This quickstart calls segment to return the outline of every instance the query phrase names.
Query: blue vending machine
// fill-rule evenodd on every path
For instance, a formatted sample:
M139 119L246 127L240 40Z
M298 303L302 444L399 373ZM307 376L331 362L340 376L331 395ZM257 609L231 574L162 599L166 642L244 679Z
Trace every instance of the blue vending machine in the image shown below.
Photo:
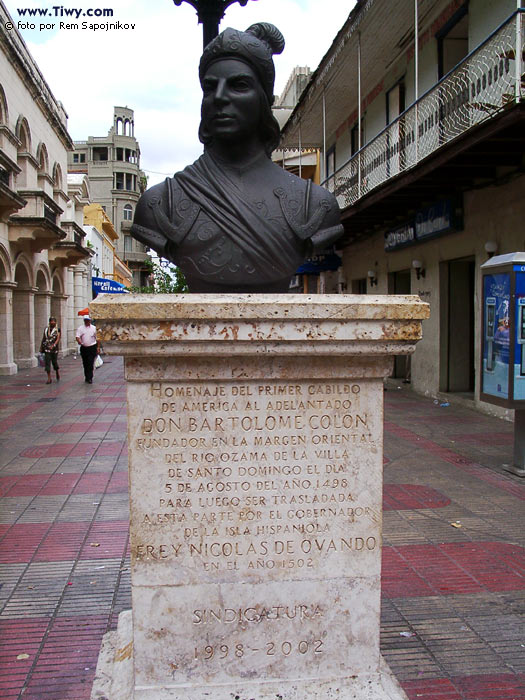
M481 387L480 398L487 402L515 409L514 456L514 464L510 468L511 472L525 477L525 252L516 252L493 257L481 266L482 278L482 332L481 355Z

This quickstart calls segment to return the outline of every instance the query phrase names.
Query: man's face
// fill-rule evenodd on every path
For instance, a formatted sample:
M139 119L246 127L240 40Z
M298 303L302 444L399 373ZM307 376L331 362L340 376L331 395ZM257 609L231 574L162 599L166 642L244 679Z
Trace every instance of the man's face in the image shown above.
M259 125L261 109L257 77L253 70L244 62L234 59L223 59L212 64L206 72L202 81L203 97L201 111L203 121L206 126L206 130L211 137L221 140L241 141L256 133Z
M84 319L85 326L90 326L90 319Z

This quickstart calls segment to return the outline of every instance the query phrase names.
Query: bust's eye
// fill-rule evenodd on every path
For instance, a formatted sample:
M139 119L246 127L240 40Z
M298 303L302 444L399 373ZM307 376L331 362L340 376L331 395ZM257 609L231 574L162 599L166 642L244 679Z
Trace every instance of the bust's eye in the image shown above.
M202 84L202 89L204 94L209 94L215 90L216 84L214 81L209 80L205 80Z
M232 79L231 84L232 88L238 91L245 91L251 89L252 85L251 80L244 78L237 78L233 80Z

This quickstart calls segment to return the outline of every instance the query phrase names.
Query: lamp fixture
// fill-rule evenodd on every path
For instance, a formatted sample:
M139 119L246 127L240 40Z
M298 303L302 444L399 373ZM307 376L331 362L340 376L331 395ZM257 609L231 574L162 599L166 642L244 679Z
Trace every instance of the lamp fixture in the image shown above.
M485 243L484 248L490 259L497 251L498 249L498 243L495 241L490 240Z
M378 282L375 270L368 270L367 274L370 284L372 287L378 284Z
M419 281L420 277L425 278L426 274L426 270L423 267L423 263L419 260L415 259L413 260L412 261L412 266L416 272L416 276Z

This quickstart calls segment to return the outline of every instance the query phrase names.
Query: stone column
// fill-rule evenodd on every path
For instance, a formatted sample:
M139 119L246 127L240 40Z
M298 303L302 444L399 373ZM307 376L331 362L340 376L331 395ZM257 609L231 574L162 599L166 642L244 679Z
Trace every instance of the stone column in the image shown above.
M83 307L86 307L88 305L92 298L90 287L91 280L90 279L87 267L84 264L82 273L83 295Z
M81 266L76 266L74 269L74 313L77 314L81 309L85 307L83 287L84 287L83 276L83 271Z
M74 268L67 268L65 276L65 291L67 298L67 324L65 324L67 328L67 334L64 339L66 343L67 354L75 353L77 344L75 340L75 335L76 329L79 324L79 319L75 305L74 282Z
M37 288L17 288L13 292L13 343L14 361L19 369L37 366L37 360L35 353L34 312L34 296Z
M48 324L48 321L51 314L51 297L52 293L48 291L42 291L38 290L34 296L34 325L35 323L34 340L35 345L34 350L35 354L39 353L40 345L44 330Z
M379 655L379 641L383 435L383 379L391 372L394 355L411 353L421 335L421 319L428 317L428 306L417 297L264 295L102 295L91 304L107 354L124 354L128 399L132 574L132 648L126 630L130 615L122 614L119 638L106 640L92 696L141 700L230 700L235 697L259 700L352 700L399 700L405 697ZM113 642L115 646L113 672L104 661Z
M55 315L57 319L57 324L61 331L61 338L59 346L59 353L61 357L68 355L68 329L69 325L68 306L68 298L66 294L59 294L55 293L52 297L51 302L51 315Z
M0 375L12 375L17 373L17 366L14 361L13 346L13 291L16 287L16 283L8 282L0 282L0 337L4 338L0 345Z

